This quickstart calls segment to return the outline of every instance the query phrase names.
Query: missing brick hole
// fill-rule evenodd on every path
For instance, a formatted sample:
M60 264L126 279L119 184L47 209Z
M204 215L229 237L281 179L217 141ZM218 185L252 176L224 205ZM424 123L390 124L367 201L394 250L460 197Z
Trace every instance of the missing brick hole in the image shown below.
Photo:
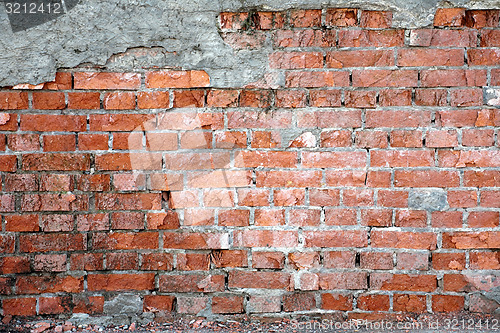
M358 251L355 256L355 267L360 267L360 254Z
M171 191L162 191L162 197L161 195L162 204L163 202L166 206L166 208L171 208L170 205L171 195Z

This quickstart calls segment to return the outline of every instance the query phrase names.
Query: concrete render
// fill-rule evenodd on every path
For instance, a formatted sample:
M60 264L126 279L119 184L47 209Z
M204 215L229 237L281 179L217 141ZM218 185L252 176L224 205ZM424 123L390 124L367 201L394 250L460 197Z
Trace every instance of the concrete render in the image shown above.
M215 87L231 87L242 86L260 79L267 68L267 59L271 46L269 41L261 48L250 50L235 50L224 42L218 30L217 17L221 11L284 10L292 8L323 8L334 7L392 11L394 16L394 27L411 28L431 26L436 7L464 7L470 9L500 9L500 0L450 0L446 1L432 0L384 0L380 1L358 0L186 0L81 0L74 6L78 0L71 0L71 9L67 13L47 22L22 31L13 32L3 4L0 1L0 86L28 83L35 84L53 80L56 69L71 68L81 65L90 65L113 71L136 70L142 67L175 67L185 69L205 69L212 79L211 85Z

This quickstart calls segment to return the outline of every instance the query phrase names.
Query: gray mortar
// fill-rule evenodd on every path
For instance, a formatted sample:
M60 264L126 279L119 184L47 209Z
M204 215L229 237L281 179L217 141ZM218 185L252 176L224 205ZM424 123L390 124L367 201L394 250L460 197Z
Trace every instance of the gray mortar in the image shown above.
M118 314L130 315L142 313L143 309L143 303L141 297L137 295L127 294L120 294L108 301L105 301L103 308L104 314L111 315L120 315Z
M438 189L431 189L427 190L411 190L409 194L408 203L408 208L415 209L431 211L437 211L444 210L448 208L447 200L446 191Z
M224 43L218 32L217 15L223 11L243 11L251 9L270 10L283 10L293 8L311 8L344 7L394 11L394 27L410 28L431 26L436 7L463 7L471 9L491 9L500 8L500 0L451 0L447 1L431 0L393 0L371 1L325 0L321 2L314 0L108 0L81 0L79 4L67 13L50 22L14 34L9 25L6 12L0 8L0 86L28 83L35 84L53 80L57 68L72 68L82 64L102 66L110 70L133 70L143 67L156 66L206 70L212 78L211 86L220 87L236 87L258 80L266 70L269 43L262 49L236 51ZM152 48L149 55L126 57L111 57L135 48Z

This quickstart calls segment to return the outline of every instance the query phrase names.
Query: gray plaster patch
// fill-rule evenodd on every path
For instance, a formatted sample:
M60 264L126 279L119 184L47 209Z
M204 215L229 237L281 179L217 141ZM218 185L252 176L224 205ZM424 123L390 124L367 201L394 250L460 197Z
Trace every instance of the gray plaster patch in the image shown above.
M500 89L498 88L484 88L483 90L484 102L485 104L493 106L500 108Z
M136 295L122 294L115 297L108 301L104 301L104 307L103 309L105 314L112 315L127 314L125 315L137 314L142 313L143 309L143 303L140 296Z
M103 1L87 0L82 1L67 13L49 22L15 33L11 29L6 12L0 2L0 86L28 83L35 84L53 80L57 68L71 68L83 64L99 65L112 70L135 69L142 63L161 67L168 66L186 69L205 69L212 78L212 86L222 87L241 86L258 80L266 70L267 56L270 50L269 42L264 48L252 50L234 50L222 40L217 27L217 15L222 11L242 11L251 9L268 10L283 10L293 8L346 7L366 9L391 10L394 14L394 26L407 28L430 26L436 9L444 5L480 9L500 8L500 0L450 0L443 4L438 0L392 0L370 1L326 0L320 3L316 0L112 0ZM159 54L136 61L108 61L113 55L122 53L129 49L141 47L161 50Z
M448 208L446 191L439 189L431 189L427 190L411 190L409 194L408 203L409 208L414 209L432 211L437 211L444 210Z

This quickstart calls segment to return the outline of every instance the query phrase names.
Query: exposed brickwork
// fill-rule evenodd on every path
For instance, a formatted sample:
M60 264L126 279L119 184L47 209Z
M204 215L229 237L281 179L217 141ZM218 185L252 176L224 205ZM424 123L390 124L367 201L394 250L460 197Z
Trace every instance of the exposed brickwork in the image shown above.
M479 294L498 286L500 235L500 74L499 11L467 11L458 7L437 10L433 28L405 30L392 28L392 13L339 8L219 14L221 36L233 48L256 48L268 40L275 49L269 56L269 77L278 80L252 86L225 88L211 86L210 76L203 70L140 69L126 73L73 70L58 73L55 81L36 86L20 85L0 90L0 198L1 300L4 315L28 316L80 312L101 315L105 302L121 292L138 292L144 312L211 313L221 315L345 311L351 318L376 314L469 311L491 311L496 303L481 309Z

